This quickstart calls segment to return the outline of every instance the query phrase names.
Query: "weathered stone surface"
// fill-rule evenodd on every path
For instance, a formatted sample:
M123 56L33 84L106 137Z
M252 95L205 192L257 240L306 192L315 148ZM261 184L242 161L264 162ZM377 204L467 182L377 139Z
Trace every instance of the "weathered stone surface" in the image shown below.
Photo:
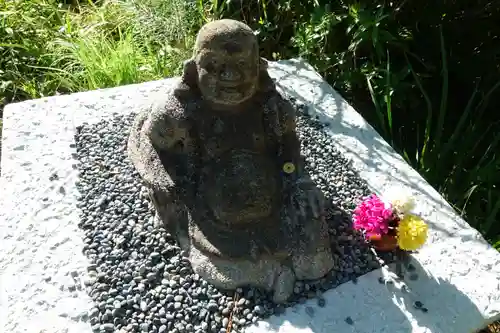
M296 131L295 109L277 90L267 71L267 62L259 57L257 40L250 28L240 22L231 20L219 20L202 26L196 41L194 56L185 62L182 80L170 91L166 91L147 109L138 115L131 131L128 147L129 156L150 191L150 196L161 221L177 237L196 273L220 288L233 289L246 285L261 287L274 292L275 302L284 302L292 295L295 279L318 279L326 275L334 266L327 226L324 217L324 196L303 170L299 142ZM292 166L289 172L283 169L285 165Z
M368 333L391 332L440 333L445 332L470 333L498 318L500 311L500 256L478 233L457 216L441 196L412 169L380 137L310 66L298 60L269 63L269 71L279 87L308 105L325 122L329 122L332 135L344 153L350 157L361 174L377 192L393 186L408 188L415 194L418 208L430 224L431 237L428 244L414 258L418 279L406 281L407 293L401 284L381 284L378 278L387 275L387 271L377 270L358 279L357 284L347 283L324 294L322 302L312 299L250 329L248 333L261 332L312 333L349 332ZM48 98L9 105L4 112L4 123L0 186L0 332L52 332L91 333L91 327L82 314L92 308L91 300L83 290L69 291L71 272L77 271L81 277L85 274L85 258L81 253L82 237L76 225L78 221L75 194L76 170L72 169L73 135L75 127L84 122L93 122L116 113L123 114L149 106L152 97L177 83L176 78L142 84ZM426 314L415 306L420 302L429 310ZM65 196L60 191L61 185L66 189ZM51 177L55 172L59 177L55 180Z

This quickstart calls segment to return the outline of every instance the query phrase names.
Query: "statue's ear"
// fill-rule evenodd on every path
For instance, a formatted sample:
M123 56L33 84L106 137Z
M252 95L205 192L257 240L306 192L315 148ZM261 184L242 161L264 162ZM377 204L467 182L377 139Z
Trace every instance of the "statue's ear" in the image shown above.
M197 85L197 69L195 61L192 58L187 60L183 62L183 68L182 81L187 85L192 88L195 88Z
M181 77L181 81L179 85L174 89L174 95L182 99L186 99L192 98L192 94L198 91L197 70L196 64L193 59L189 59L183 62L183 71Z

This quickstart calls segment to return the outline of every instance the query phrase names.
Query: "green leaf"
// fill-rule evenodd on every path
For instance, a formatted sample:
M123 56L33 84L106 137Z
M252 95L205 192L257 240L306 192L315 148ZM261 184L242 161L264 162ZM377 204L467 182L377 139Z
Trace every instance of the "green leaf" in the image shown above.
M448 88L448 76L447 55L445 47L442 25L439 25L439 31L441 52L442 70L442 81L441 100L438 119L438 123L435 129L435 141L434 139L435 146L434 148L437 154L439 153L441 145L441 138L443 133L444 127L445 117L447 112Z

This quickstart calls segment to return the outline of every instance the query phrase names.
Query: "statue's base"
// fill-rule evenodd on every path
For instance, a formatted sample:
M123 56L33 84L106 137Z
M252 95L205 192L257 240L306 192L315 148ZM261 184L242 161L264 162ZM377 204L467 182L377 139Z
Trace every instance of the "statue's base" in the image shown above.
M242 259L224 259L213 256L208 256L200 251L195 246L190 246L188 253L188 258L191 263L193 270L204 279L218 288L225 290L234 290L240 287L250 286L263 289L273 294L273 301L276 303L283 303L290 299L293 293L296 280L316 280L322 278L335 266L330 251L317 253L314 257L299 256L290 260L290 266L272 258L260 259L253 261Z

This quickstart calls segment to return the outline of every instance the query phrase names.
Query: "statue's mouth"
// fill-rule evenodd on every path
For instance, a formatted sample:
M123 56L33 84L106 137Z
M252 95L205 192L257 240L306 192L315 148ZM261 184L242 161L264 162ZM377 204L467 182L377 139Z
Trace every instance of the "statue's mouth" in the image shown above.
M220 83L212 90L213 95L212 95L216 102L222 104L233 105L241 102L247 99L252 95L251 91L251 87L244 83L229 85L228 83L224 84Z
M219 90L220 92L220 96L221 98L230 100L234 101L238 101L245 97L245 95L244 91L240 88L234 88L224 87Z
M231 90L238 91L243 91L247 89L251 86L251 83L247 81L240 81L236 82L232 81L221 81L218 83L219 89L233 91Z
M221 87L221 90L228 93L240 93L240 89L242 88L235 86L230 86L226 87Z

